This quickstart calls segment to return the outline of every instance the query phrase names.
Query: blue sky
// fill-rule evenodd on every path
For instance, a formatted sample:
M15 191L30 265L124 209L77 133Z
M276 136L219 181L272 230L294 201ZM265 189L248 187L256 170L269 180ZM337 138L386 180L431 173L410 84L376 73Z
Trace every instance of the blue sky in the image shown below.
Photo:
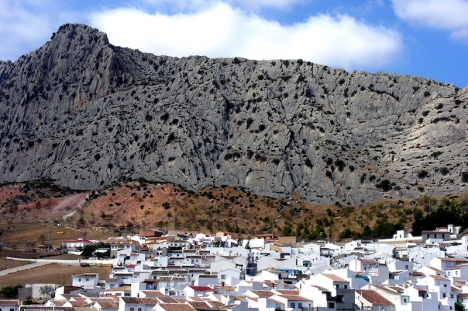
M14 61L20 56L42 46L63 23L82 23L95 27L108 34L110 42L115 45L129 47L156 54L174 56L205 55L209 57L231 57L238 56L253 59L302 59L350 71L357 70L403 74L422 76L461 87L468 86L468 0L241 0L138 0L134 1L114 0L93 1L89 0L0 0L0 59Z

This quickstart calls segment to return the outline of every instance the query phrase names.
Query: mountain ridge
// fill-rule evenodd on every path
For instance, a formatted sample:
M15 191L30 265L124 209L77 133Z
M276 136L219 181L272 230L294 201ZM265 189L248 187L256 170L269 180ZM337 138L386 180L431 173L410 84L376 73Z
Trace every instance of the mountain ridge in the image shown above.
M44 46L12 62L0 62L0 182L16 182L52 177L58 184L77 189L97 189L122 177L141 178L175 183L194 190L223 185L241 186L255 193L278 198L297 193L306 200L323 204L356 205L382 199L411 198L422 194L439 195L465 192L468 179L466 164L466 109L468 90L418 77L380 73L348 72L300 60L278 60L258 61L241 58L214 59L198 56L179 58L154 55L111 45L105 34L85 25L66 24L61 27Z

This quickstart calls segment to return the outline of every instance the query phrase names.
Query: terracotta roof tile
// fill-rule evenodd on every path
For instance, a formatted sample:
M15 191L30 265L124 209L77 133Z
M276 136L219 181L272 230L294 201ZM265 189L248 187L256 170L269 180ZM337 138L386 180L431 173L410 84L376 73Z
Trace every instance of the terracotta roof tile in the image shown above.
M156 299L161 303L177 303L177 299L176 301L174 298L167 296L163 296L161 297L157 297Z
M339 282L348 283L350 282L336 275L332 274L321 274L324 276L336 282Z
M191 305L183 303L173 303L169 304L159 304L159 305L163 310L168 311L197 311Z
M0 300L0 305L7 306L18 306L20 305L19 300Z
M118 309L119 307L119 302L115 301L109 299L109 301L99 301L95 303L98 303L101 307L102 308L108 309L110 308L114 308Z
M211 307L204 301L190 301L192 302L188 302L192 307L198 310L199 309L211 309Z
M152 305L156 305L158 302L157 298L146 298L128 297L121 297L122 300L126 303L137 304Z
M299 295L300 291L298 290L291 290L279 289L275 289L275 291L279 293L281 295Z
M442 276L436 275L430 275L428 276L436 280L443 281L448 281L450 280Z
M250 291L250 292L261 298L266 298L270 297L274 295L271 291L265 290L254 290Z
M356 290L356 292L360 295L366 300L373 304L380 305L394 305L394 304L373 290Z

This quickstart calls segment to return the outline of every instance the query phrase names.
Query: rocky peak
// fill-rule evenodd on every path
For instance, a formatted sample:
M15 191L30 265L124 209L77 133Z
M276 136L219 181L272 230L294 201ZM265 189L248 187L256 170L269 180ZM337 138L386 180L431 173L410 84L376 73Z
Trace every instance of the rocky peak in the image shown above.
M240 58L218 59L196 56L181 58L154 55L109 44L105 34L87 26L69 24L61 27L44 46L12 62L0 62L0 181L23 181L40 178L54 178L57 183L77 189L96 189L124 176L171 182L196 190L212 185L237 185L266 196L281 197L296 193L307 200L321 203L358 204L385 198L415 197L424 194L451 194L466 191L468 176L466 165L466 110L468 90L418 77L382 73L348 72L299 60L280 60L258 61Z

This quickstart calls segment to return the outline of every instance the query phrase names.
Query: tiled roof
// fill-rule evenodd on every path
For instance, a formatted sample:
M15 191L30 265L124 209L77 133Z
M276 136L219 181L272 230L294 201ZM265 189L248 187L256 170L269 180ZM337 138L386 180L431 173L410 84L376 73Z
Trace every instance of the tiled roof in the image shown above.
M150 296L157 297L164 296L164 294L157 290L144 290L140 292L144 293L146 296Z
M398 292L399 293L400 293L404 292L404 288L396 286L390 286L388 287Z
M437 272L442 273L443 271L434 267L430 266L428 266L428 268Z
M450 280L442 276L436 275L429 275L429 277L431 277L436 280L443 281L448 281Z
M69 303L74 307L84 307L92 304L93 303L89 303L85 301L73 301L69 300Z
M173 303L169 304L159 304L159 305L163 310L168 311L197 311L191 305L183 303Z
M394 289L390 287L386 286L376 285L375 288L377 288L386 292L394 295L398 295L400 293Z
M71 307L47 307L43 305L35 305L37 306L31 305L21 305L20 307L20 311L38 311L39 308L42 311L75 311L75 308Z
M107 309L114 308L118 309L119 307L119 303L116 301L115 301L108 299L108 301L99 301L95 303L97 303L103 308Z
M373 290L356 290L356 294L357 293L363 297L364 299L373 304L380 305L394 305L394 304Z
M177 303L177 302L174 298L167 296L161 296L156 298L157 299L159 303Z
M19 300L0 300L0 305L5 306L16 306L20 305Z
M159 301L155 298L146 298L128 297L121 297L122 300L126 303L137 304L152 305L156 305L158 302Z
M212 300L207 301L207 303L213 308L221 308L225 307L225 304L221 303L223 302Z
M330 291L330 290L324 287L317 285L311 285L314 287L322 291Z
M263 290L252 290L251 293L252 293L258 296L258 297L265 298L270 297L274 295L271 291Z
M282 295L299 295L300 291L298 290L291 290L279 289L275 289L275 291Z
M210 287L206 286L188 286L195 291L212 291L214 290Z
M267 299L277 304L281 304L284 305L285 303L274 299L270 297L270 298Z
M206 309L211 309L211 308L206 302L202 301L191 301L193 302L188 302L192 307L198 310L201 309L208 310Z
M68 302L66 301L62 301L54 300L53 303L55 306L59 306L59 307L64 305L64 304ZM1 302L0 300L0 305L3 305Z
M460 269L466 267L468 267L468 263L463 263L465 264L459 264L455 266L451 267L448 267L447 270L456 269Z
M322 275L336 282L341 282L348 283L350 282L336 275L332 274L325 274L325 273Z
M438 259L440 259L442 261L457 262L461 262L459 263L463 262L468 263L468 259L462 258L452 258L438 257Z
M106 290L104 291L106 292L123 291L129 291L131 290L131 286L129 285L124 285L114 288Z

